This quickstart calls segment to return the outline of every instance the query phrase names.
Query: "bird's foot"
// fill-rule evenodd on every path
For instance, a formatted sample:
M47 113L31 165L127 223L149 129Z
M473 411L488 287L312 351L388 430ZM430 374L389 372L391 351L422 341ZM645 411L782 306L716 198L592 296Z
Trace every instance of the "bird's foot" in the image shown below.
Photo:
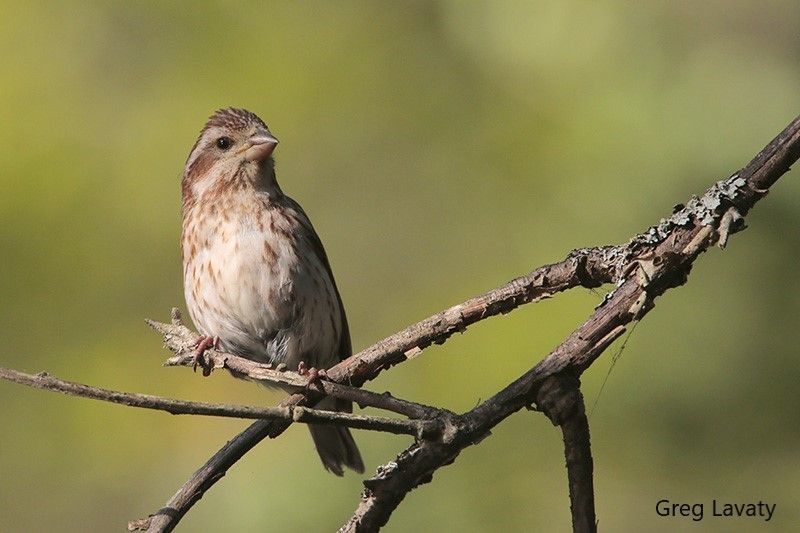
M304 361L301 361L298 365L298 373L302 376L308 376L308 383L306 384L306 388L310 388L314 384L319 383L320 379L327 376L325 369L318 369L315 367L308 367Z
M212 348L217 349L219 346L219 337L215 336L203 336L198 341L195 347L195 351L192 361L192 367L194 372L199 364L202 368L202 372L205 377L210 375L213 367L210 362L206 360L204 356L207 349Z

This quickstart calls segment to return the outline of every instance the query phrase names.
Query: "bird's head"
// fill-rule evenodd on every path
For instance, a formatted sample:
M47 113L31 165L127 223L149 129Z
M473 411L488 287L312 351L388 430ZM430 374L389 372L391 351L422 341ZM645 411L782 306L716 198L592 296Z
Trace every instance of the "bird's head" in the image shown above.
M199 197L203 192L220 187L274 186L274 162L272 154L279 141L271 134L266 124L257 115L244 109L226 108L218 111L211 116L202 130L187 159L183 175L183 190L184 200L190 195L195 198Z

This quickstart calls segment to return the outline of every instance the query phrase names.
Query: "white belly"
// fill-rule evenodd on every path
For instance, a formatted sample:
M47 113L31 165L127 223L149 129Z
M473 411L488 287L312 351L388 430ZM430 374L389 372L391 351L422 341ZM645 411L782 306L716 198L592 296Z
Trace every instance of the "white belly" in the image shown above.
M332 280L318 256L305 254L300 259L295 248L301 246L280 233L267 233L240 220L196 232L200 237L194 254L189 258L184 248L184 284L187 306L193 321L202 334L219 337L224 350L258 361L276 363L285 362L289 368L295 368L302 359L310 366L327 367L339 360L337 351L342 319ZM271 257L265 250L265 240L273 253Z

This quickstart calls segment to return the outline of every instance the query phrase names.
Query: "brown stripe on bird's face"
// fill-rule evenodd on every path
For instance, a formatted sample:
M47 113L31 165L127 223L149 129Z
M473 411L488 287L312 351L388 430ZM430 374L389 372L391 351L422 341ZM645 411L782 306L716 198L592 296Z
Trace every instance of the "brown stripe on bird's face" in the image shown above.
M216 192L227 187L234 189L251 186L261 187L274 185L274 161L271 156L277 142L264 122L255 114L247 110L235 108L226 108L215 112L205 124L186 161L182 182L182 191L184 211L195 205L199 196L213 190Z

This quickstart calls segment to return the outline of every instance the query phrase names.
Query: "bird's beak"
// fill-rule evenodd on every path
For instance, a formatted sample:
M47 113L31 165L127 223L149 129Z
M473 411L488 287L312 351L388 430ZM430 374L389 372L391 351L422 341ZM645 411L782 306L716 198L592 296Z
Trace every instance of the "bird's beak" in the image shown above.
M244 156L247 161L251 161L261 162L267 159L273 152L279 141L273 135L268 132L263 130L259 130L249 138L245 147Z

